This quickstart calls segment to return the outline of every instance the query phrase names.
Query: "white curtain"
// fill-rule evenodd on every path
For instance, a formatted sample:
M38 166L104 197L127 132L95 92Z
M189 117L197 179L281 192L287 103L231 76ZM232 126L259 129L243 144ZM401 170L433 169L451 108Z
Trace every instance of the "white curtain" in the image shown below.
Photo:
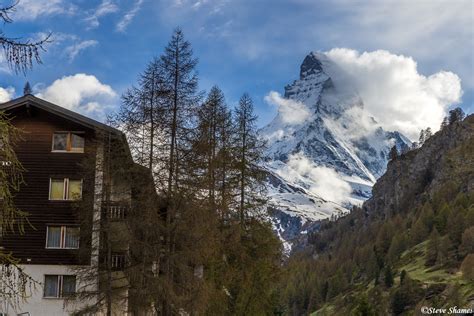
M66 227L65 242L65 247L68 248L79 248L79 239L80 241L79 227Z
M59 248L61 245L61 227L49 226L48 229L47 244L47 248Z
M76 291L76 276L72 275L64 275L63 277L63 281L62 296L68 296L74 294Z
M54 275L45 275L44 292L44 297L58 297L58 277L60 276Z

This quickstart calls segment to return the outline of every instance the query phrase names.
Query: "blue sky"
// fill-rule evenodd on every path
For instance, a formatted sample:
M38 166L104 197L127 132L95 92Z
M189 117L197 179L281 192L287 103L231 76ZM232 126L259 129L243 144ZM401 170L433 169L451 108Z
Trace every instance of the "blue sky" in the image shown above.
M435 76L449 72L457 75L461 82L462 94L450 91L439 92L431 89L439 109L448 110L453 103L460 103L467 113L474 112L474 2L470 0L441 1L437 0L396 1L356 0L313 1L309 0L222 1L208 0L22 0L13 16L15 23L0 26L7 35L14 37L19 36L37 38L52 31L54 40L43 54L44 65L38 65L25 76L11 73L0 59L0 87L12 97L20 95L26 79L34 86L35 93L58 102L64 99L67 107L98 117L118 107L122 92L136 82L137 76L152 57L161 53L175 27L180 25L199 59L200 89L207 90L215 83L222 88L229 104L235 104L242 92L249 92L255 101L260 127L268 122L277 112L277 108L266 103L263 98L272 91L283 93L283 87L298 77L300 63L309 51L328 51L335 48L347 48L362 54L366 52L380 65L399 60L416 62L413 75L420 82L409 92L414 94ZM427 98L422 112L412 112L423 120L429 110L433 99ZM364 72L364 86L376 86L378 77L370 78L372 73ZM359 72L362 58L352 56L350 63L357 63ZM407 63L390 66L396 71L405 67ZM454 78L450 77L441 83L451 84ZM372 54L378 50L384 50L387 54ZM60 78L69 78L64 81L53 83ZM384 87L393 91L394 87Z

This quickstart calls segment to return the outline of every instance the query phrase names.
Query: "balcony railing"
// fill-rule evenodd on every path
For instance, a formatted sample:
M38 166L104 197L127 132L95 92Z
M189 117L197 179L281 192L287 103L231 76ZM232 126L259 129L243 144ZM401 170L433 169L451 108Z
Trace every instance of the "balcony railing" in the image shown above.
M114 202L110 203L109 204L109 205L104 207L105 211L105 213L108 219L114 221L118 221L126 219L127 216L130 211L130 205L126 203Z

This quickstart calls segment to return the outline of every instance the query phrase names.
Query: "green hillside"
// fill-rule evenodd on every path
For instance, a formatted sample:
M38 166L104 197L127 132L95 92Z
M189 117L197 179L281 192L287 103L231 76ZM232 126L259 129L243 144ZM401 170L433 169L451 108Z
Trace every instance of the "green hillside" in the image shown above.
M400 156L390 162L386 174L375 184L373 197L361 208L354 208L350 214L334 222L326 222L320 231L309 237L311 247L304 252L291 257L286 268L285 283L281 285L282 305L288 315L421 315L421 307L448 308L474 308L474 115L447 127L433 136L423 147Z

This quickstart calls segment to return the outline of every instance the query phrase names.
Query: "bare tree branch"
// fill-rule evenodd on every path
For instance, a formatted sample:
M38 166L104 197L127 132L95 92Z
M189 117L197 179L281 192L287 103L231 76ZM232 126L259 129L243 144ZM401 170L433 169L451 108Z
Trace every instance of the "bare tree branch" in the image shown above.
M0 45L4 53L6 61L11 69L16 73L22 73L24 74L33 67L34 62L41 64L40 52L45 50L45 45L51 42L51 32L43 38L37 41L23 40L19 38L8 37L0 28ZM0 18L5 24L14 22L9 15L16 10L15 9L19 2L19 0L5 7L0 7Z

